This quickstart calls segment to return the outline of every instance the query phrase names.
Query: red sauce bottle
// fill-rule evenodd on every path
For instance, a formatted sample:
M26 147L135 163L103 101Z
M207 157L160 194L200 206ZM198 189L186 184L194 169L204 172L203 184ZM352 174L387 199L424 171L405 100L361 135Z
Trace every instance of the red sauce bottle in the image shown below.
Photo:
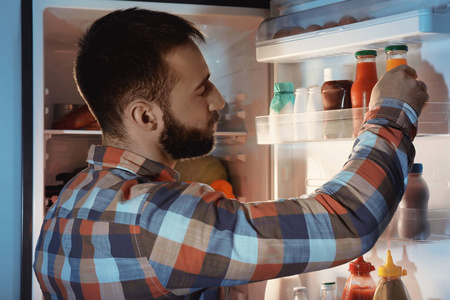
M351 274L346 283L343 291L342 300L372 300L376 289L376 285L373 279L370 274L370 272L375 270L374 266L369 262L364 261L363 257L361 256L354 261L349 263L349 270Z
M351 98L352 108L368 107L372 90L374 86L378 80L376 66L376 60L377 52L373 50L364 50L360 51L357 51L355 55L357 60L356 73L355 80L352 86L351 91Z

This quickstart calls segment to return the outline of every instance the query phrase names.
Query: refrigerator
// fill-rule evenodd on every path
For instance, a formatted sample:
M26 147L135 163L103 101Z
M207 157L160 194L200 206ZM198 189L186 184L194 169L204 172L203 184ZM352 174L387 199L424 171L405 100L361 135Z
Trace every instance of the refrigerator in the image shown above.
M391 250L394 262L409 271L403 280L413 300L450 300L450 286L445 270L450 269L450 164L448 155L450 147L450 102L448 92L450 81L450 61L447 56L450 45L450 1L400 0L271 0L270 9L214 5L121 1L101 1L44 0L33 2L33 131L34 141L32 155L33 181L31 186L32 204L23 208L31 211L31 229L30 248L33 253L45 212L64 183L84 166L89 145L101 143L100 130L52 130L53 120L83 103L74 82L72 72L78 36L97 18L115 9L138 7L175 13L195 23L206 36L207 43L200 46L211 71L211 79L226 101L217 133L217 148L210 154L224 164L236 198L243 202L260 201L297 196L312 192L338 172L346 161L355 138L350 132L357 113L361 121L365 109L353 109L281 115L274 119L269 116L269 107L273 94L273 84L279 82L292 82L296 87L322 86L324 68L356 68L355 51L369 48L377 51L377 73L380 78L386 67L384 49L386 45L399 43L408 45L408 64L416 69L420 78L428 85L429 103L420 117L418 135L414 142L417 152L415 161L424 164L424 177L430 189L428 217L432 234L425 240L407 240L399 238L393 221L376 246L363 257L377 267L384 264L387 250ZM294 276L295 283L307 287L308 299L320 299L320 282L335 281L339 298L349 274L347 264L330 269ZM253 283L240 287L237 299L293 299L292 293L284 290L292 277L266 282ZM42 293L29 265L22 272L31 274L31 299L42 299ZM320 25L313 31L275 36L278 31L308 26L313 24ZM329 21L337 21L350 14L358 21L325 29L319 28ZM316 136L296 136L296 132L308 132L312 126L320 131ZM274 129L287 136L283 141L273 137ZM372 272L373 280L378 281L377 272Z

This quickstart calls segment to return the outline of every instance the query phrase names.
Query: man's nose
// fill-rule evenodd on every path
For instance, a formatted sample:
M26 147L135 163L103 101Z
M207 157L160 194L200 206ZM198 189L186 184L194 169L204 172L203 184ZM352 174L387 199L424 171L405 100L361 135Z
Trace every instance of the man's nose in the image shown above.
M213 111L222 109L225 105L225 102L222 96L216 87L213 84L213 88L208 98L209 104L208 102L208 107L209 111Z

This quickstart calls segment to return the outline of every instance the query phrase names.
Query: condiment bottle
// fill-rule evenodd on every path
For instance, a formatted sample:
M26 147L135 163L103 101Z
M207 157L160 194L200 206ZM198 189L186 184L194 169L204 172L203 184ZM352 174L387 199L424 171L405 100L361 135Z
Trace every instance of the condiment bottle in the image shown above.
M409 300L411 299L407 290L401 278L403 276L407 275L406 270L401 268L400 266L396 266L393 262L390 250L388 250L387 255L387 260L385 265L378 268L378 274L380 278L376 288L373 300Z
M351 108L351 98L350 94L351 90L351 87L353 83L352 78L352 72L350 68L346 67L342 67L338 69L326 68L324 70L324 82L321 88L322 97L324 110L341 109Z
M271 139L275 142L284 142L292 140L293 133L293 129L292 122L289 122L284 118L281 115L293 113L295 99L294 90L294 86L292 82L283 82L279 83L274 83L274 96L271 101L270 106L269 119L270 133Z
M309 87L309 94L307 106L307 110L308 114L306 120L307 118L307 136L308 140L318 140L322 139L323 135L323 117L321 113L313 113L319 111L323 111L323 106L322 97L320 92L321 88L317 86Z
M267 281L264 297L264 299L294 299L294 292L295 288L302 285L299 275L293 275L289 276L272 279Z
M354 261L349 263L349 267L350 275L344 287L342 298L342 300L372 300L375 292L376 285L373 279L370 274L370 272L375 270L375 268L370 262L366 262L363 258L363 256L361 256Z
M430 226L427 213L429 197L429 189L427 184L423 177L423 164L419 163L414 163L411 171L408 176L408 181L406 189L397 211L398 221L397 226L399 237L405 239L424 240L428 238L430 233Z
M307 295L307 288L302 286L298 286L293 288L294 300L308 300Z
M368 107L372 90L374 86L378 80L376 66L376 60L377 52L373 50L364 50L358 51L355 54L357 61L355 80L351 88L351 102L352 108Z
M307 106L309 94L308 88L304 87L300 87L295 90L295 94L294 113L305 113L307 110ZM305 129L305 124L304 115L294 115L294 140L299 141L307 139L307 132Z
M408 47L405 45L391 45L386 47L385 46L386 57L387 55L386 67L386 71L388 71L398 66L403 64L407 64L407 55Z
M336 283L334 282L321 282L321 300L335 300L337 299L336 292Z

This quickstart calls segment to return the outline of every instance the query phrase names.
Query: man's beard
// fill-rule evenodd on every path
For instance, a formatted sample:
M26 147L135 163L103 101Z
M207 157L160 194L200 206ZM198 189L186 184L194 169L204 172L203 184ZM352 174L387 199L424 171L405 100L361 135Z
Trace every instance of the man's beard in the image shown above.
M164 113L163 118L165 127L160 136L159 141L163 148L173 159L178 160L204 156L210 153L214 148L216 143L215 134L215 125L221 117L217 111L213 111L205 129L189 128L183 125L174 117L170 108L166 106L163 110Z

